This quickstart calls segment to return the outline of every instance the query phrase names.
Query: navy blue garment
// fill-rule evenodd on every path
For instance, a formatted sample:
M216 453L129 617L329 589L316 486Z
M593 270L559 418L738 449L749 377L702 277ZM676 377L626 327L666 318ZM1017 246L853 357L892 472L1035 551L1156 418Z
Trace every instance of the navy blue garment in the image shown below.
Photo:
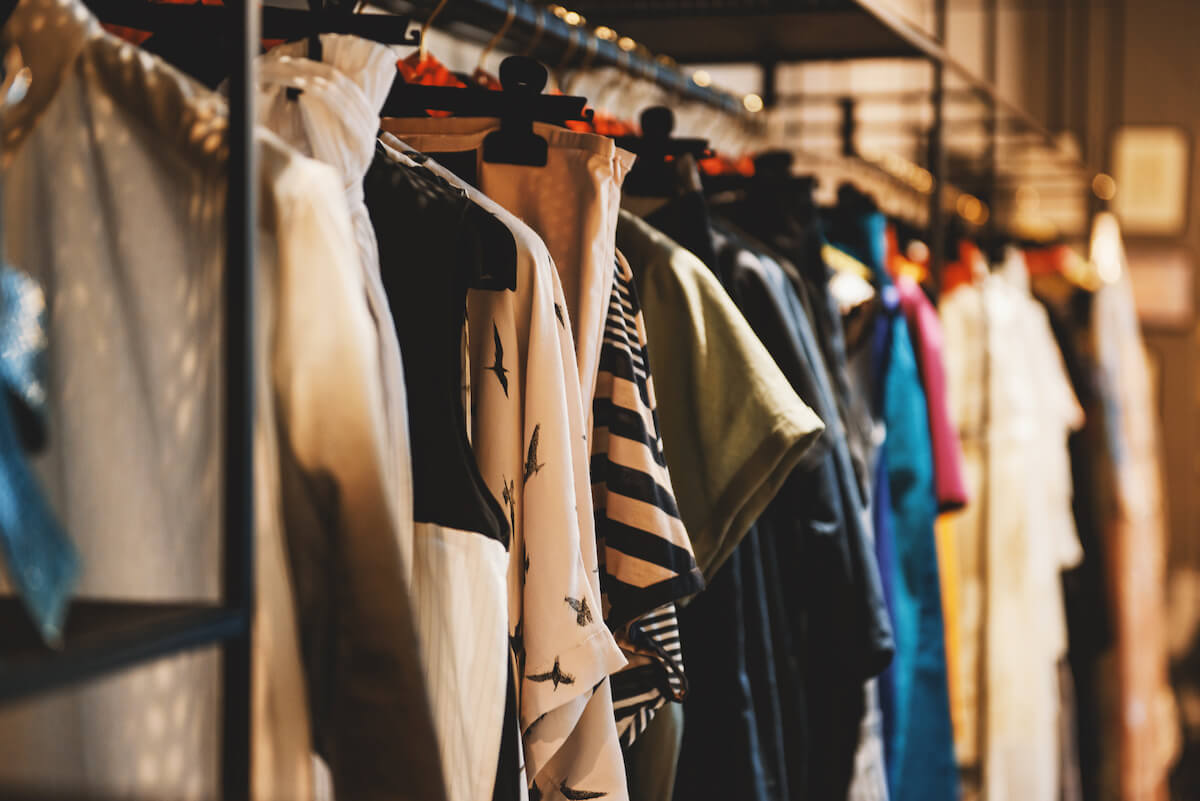
M753 527L709 582L706 590L679 611L681 641L685 643L690 692L684 702L684 729L674 796L675 801L702 799L754 799L758 801L788 801L786 780L780 773L780 759L774 743L763 742L760 726L773 736L771 720L761 720L757 701L770 700L771 688L753 687L752 676L751 660L761 668L767 661L758 654L750 656L752 647L761 647L761 620L750 620L762 606L761 587L747 586L745 560L755 558L758 533ZM755 675L760 685L763 677Z
M820 459L792 476L789 491L781 492L760 521L760 530L773 532L772 541L782 548L796 548L796 561L776 560L780 568L804 580L789 583L788 608L803 611L803 630L791 629L797 643L804 644L801 656L805 698L805 727L808 733L806 783L803 798L844 798L852 778L864 705L863 684L887 665L892 653L891 635L872 549L869 520L854 471L830 373L813 330L811 305L803 293L803 283L790 264L742 248L741 243L762 251L763 246L738 233L741 244L729 239L718 250L727 251L733 297L798 394L826 421L825 447Z

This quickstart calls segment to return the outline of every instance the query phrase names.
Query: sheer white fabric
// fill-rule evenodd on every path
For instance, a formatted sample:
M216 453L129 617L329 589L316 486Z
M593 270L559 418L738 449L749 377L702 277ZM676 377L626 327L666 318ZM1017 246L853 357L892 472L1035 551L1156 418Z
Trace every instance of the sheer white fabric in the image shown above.
M76 0L22 0L2 33L6 45L18 44L34 75L28 96L3 114L6 257L45 286L50 308L50 446L38 465L47 494L85 559L82 592L92 596L147 599L215 598L219 573L225 122L222 100L146 54L107 35ZM308 799L312 793L309 723L288 557L297 546L332 553L344 604L337 620L338 654L371 654L371 662L344 662L326 737L336 745L335 770L354 777L347 798L393 797L429 770L387 737L428 718L402 574L396 505L386 466L384 408L376 345L339 180L329 168L300 156L264 131L260 138L259 279L256 286L257 400L255 435L257 586L253 664L253 796L261 801ZM208 652L147 666L0 714L0 777L15 782L130 798L210 798L216 795L218 661ZM302 478L306 493L285 498L287 476ZM412 794L441 799L439 784Z
M378 112L395 76L397 55L386 46L352 36L329 34L320 36L324 61L316 62L303 57L307 50L306 41L279 45L258 59L259 89L256 108L259 122L276 133L298 151L336 168L342 181L369 304L379 342L380 368L388 411L388 463L398 505L402 552L408 572L412 557L412 490L406 395L401 353L381 277L377 243L363 196L363 178L373 158L379 121ZM288 97L288 89L301 90L295 98Z
M1077 564L1082 554L1075 529L1071 506L1072 486L1067 437L1082 424L1082 412L1071 388L1045 309L1031 296L1024 257L1014 249L999 272L982 278L980 283L955 289L943 299L941 313L946 332L948 396L965 448L967 471L980 512L953 518L961 581L959 687L963 688L962 702L980 704L984 710L982 739L983 794L990 801L1054 801L1059 793L1058 663L1066 652L1066 632L1060 571ZM973 756L971 745L977 741L968 731L965 756ZM982 687L973 680L976 674L985 677ZM975 674L982 653L983 671Z

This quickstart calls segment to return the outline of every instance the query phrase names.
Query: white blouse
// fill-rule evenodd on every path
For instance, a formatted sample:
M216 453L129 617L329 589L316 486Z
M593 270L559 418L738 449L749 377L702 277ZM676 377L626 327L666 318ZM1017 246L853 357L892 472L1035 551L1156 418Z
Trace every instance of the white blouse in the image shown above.
M985 709L983 732L966 731L959 739L960 761L982 760L985 796L991 801L1054 801L1059 791L1058 664L1067 646L1061 572L1077 564L1082 556L1072 514L1072 481L1067 443L1070 432L1083 424L1083 414L1074 394L1044 308L1031 296L1027 269L1021 252L1012 250L1001 269L972 285L956 288L943 299L940 311L945 330L948 399L964 444L967 471L977 503L953 520L964 604L958 617L960 651L958 685L963 691L962 703ZM973 715L962 719L978 728Z

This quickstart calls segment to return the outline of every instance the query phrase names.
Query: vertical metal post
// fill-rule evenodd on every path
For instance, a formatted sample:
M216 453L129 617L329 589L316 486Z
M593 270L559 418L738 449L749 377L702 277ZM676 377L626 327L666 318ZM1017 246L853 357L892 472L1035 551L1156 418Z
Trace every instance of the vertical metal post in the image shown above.
M987 193L984 199L994 211L996 207L999 153L998 134L998 105L995 93L987 93L985 97L986 109L986 144ZM984 39L984 73L986 81L993 87L997 87L998 75L998 42L999 34L998 5L997 0L983 0L984 22L986 29ZM997 226L996 213L989 216L988 227L989 231L994 231Z
M946 234L946 222L943 209L942 197L946 166L944 142L945 85L945 66L940 60L931 59L932 75L931 101L933 116L929 137L929 169L932 179L932 193L930 198L929 225L931 234L930 251L930 273L935 281L939 280L946 260L945 244ZM946 31L946 0L935 0L935 35L944 48Z
M259 49L260 0L238 0L226 3L234 42L230 75L226 215L226 253L224 283L224 405L222 594L225 605L243 611L242 634L225 642L223 653L221 782L222 801L249 801L251 784L251 639L254 603L254 529L253 443L254 399L254 300L257 197L257 163L254 147L255 60Z
M857 155L856 134L857 130L856 107L856 100L852 97L841 97L839 101L841 116L840 134L841 138L841 155L846 158L852 158Z
M778 91L777 87L778 71L778 61L774 59L767 59L760 62L761 74L761 92L764 108L770 109L775 107L778 102Z

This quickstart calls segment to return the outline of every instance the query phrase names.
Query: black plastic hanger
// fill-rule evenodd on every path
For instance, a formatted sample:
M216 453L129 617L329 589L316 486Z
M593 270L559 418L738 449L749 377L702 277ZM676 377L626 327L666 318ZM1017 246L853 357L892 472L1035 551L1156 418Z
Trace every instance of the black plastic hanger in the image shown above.
M631 195L646 197L667 197L677 193L680 179L673 161L680 157L689 155L698 160L712 157L707 140L698 138L673 138L671 134L674 128L675 120L673 112L665 106L653 106L642 111L639 119L642 132L640 137L617 137L615 141L620 147L636 154L638 158L623 183L623 191Z
M429 110L447 111L462 117L499 117L502 128L489 134L484 140L483 159L490 163L503 163L545 167L548 151L547 141L533 132L533 121L562 125L568 120L590 121L593 113L586 107L586 98L561 95L542 95L548 76L547 69L535 60L521 56L509 56L500 65L499 76L503 91L497 92L471 86L464 88L419 85L406 83L398 75L380 113L385 117L426 117Z

